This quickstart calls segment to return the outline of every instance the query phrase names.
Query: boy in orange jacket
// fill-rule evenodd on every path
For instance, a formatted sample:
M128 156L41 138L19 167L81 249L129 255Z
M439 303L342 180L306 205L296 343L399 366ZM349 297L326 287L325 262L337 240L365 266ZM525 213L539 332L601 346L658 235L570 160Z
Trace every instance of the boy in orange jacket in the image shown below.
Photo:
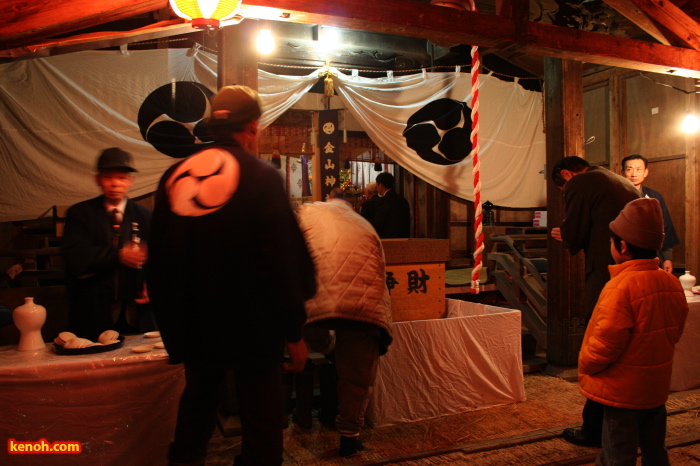
M638 447L640 447L644 464L668 465L669 461L664 442L666 431L666 408L671 376L674 348L682 333L688 311L688 306L679 279L659 268L656 252L662 245L664 235L662 214L659 202L655 199L642 198L629 202L610 226L611 232L611 252L617 264L609 266L611 278L602 291L586 331L579 357L578 373L580 390L585 397L605 405L602 445L596 464L635 465Z

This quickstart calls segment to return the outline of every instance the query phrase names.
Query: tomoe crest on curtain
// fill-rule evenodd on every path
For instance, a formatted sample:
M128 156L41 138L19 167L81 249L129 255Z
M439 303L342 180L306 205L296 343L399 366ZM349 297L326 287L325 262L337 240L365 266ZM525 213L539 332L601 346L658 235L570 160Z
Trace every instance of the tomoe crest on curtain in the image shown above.
M461 161L469 155L472 149L472 144L470 139L471 123L470 110L466 103L448 98L440 98L427 104L413 114L406 123L406 128L403 132L407 146L413 150L424 160L431 163L441 165L450 165Z
M185 158L203 149L212 140L207 134L204 118L208 115L213 92L200 83L187 81L176 81L159 87L145 98L138 112L138 125L143 139L151 144L157 151L174 158Z

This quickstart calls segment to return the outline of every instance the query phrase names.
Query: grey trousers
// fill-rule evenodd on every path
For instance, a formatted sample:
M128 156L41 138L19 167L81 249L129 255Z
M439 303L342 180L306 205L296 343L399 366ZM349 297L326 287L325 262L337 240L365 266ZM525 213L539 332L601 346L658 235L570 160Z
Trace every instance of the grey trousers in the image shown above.
M636 465L637 449L641 448L642 458L642 464L646 466L666 466L670 465L667 451L665 447L666 425L666 419L667 415L665 405L645 410L637 410L605 406L602 441L602 449L596 460L596 465L604 465L617 466L628 465L632 466Z
M339 414L336 418L336 425L341 435L351 437L358 436L364 421L364 416L376 377L379 355L379 346L376 336L361 330L336 329L335 360L338 377Z

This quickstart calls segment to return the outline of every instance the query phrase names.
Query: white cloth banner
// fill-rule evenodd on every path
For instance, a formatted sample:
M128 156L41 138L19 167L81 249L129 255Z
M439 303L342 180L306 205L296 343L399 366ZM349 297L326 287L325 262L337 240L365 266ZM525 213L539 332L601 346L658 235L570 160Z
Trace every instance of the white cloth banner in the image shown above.
M473 200L473 184L471 148L469 137L471 130L471 75L467 73L425 73L406 76L374 79L348 76L334 71L335 89L375 144L393 160L413 174L441 189L464 199ZM502 81L492 76L481 76L479 92L479 155L481 170L481 199L499 206L522 208L546 206L546 185L543 173L545 161L545 135L543 131L541 94L526 90L516 83Z
M209 101L216 89L216 56L200 51L189 56L186 49L130 51L129 53L92 51L0 64L0 221L22 220L39 217L54 205L68 205L100 194L93 178L97 156L105 148L117 146L133 154L138 171L131 194L132 198L154 192L162 173L175 162L201 148L207 141L203 120L209 114ZM407 144L403 132L411 115L434 99L447 98L469 103L469 74L426 73L391 79L354 78L340 75L334 79L339 95L377 145L407 170L441 189L466 199L472 199L471 158L450 165L439 165L423 160ZM541 130L541 99L539 94L523 90L519 85L485 77L481 90L480 145L482 200L509 207L533 207L545 205L545 182L540 172L544 164L544 136ZM260 71L258 87L264 107L260 125L264 128L297 102L318 80L319 69L305 76L280 76ZM410 135L425 152L426 123L414 127ZM453 132L447 138L453 147L462 147L464 139Z

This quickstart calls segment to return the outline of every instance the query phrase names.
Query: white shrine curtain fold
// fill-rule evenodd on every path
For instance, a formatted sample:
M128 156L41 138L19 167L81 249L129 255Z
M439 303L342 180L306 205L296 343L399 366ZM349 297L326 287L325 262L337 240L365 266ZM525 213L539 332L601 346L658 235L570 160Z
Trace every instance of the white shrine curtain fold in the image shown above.
M0 65L0 222L35 218L56 205L69 205L99 194L93 178L96 158L103 148L118 146L133 154L138 171L131 195L135 197L154 191L164 170L204 142L202 121L208 114L208 100L216 89L216 56L202 51L191 55L184 49L119 52L90 51ZM469 103L470 84L469 73L424 73L405 77L369 79L346 76L336 71L335 86L344 103L378 146L409 171L432 184L462 198L471 199L471 159L462 151L457 157L460 161L448 166L424 161L407 143L403 134L409 118L433 100L440 99ZM482 170L482 199L505 207L536 207L545 205L545 181L541 173L544 163L544 137L541 120L541 95L523 90L519 85L486 77L481 87L480 155ZM259 90L263 104L262 128L267 126L297 102L318 80L320 69L303 76L282 76L259 71ZM432 123L420 120L413 141ZM427 149L418 137L421 151ZM464 118L457 123L469 127ZM442 137L447 131L437 130Z
M437 164L420 157L408 144L409 119L423 109L429 110L430 103L443 99L471 104L471 77L469 73L425 73L399 77L371 78L354 77L335 72L335 89L375 144L400 165L423 180L447 192L468 200L473 200L472 159L468 155L471 148L465 144L452 146L455 157L462 160L448 165ZM546 206L546 186L543 174L545 159L545 138L542 122L542 99L539 93L525 90L517 84L482 75L479 92L480 104L479 134L482 192L481 199L500 206L520 208ZM441 137L443 141L448 131L437 127L437 119L430 121L440 113L429 113L418 120L433 128L434 134L421 132L419 138ZM457 134L463 142L468 141L471 122L463 116L470 113L470 108L466 108L460 121L455 126L465 128Z

